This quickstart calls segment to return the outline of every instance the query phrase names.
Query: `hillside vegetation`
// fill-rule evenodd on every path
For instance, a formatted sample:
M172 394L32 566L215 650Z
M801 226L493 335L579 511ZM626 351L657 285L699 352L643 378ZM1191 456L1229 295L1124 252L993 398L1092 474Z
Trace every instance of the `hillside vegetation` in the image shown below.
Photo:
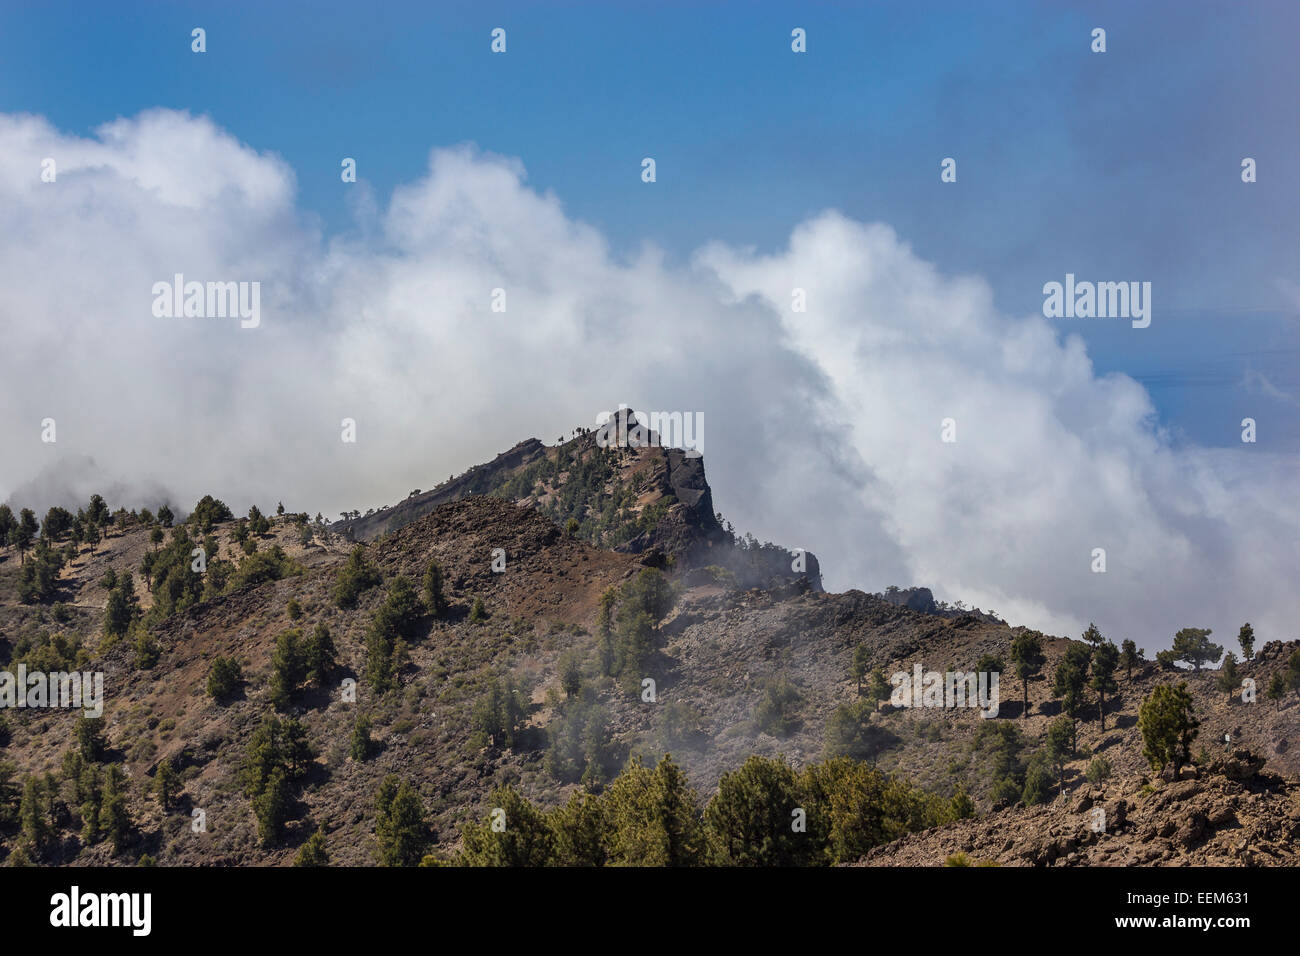
M282 509L239 516L209 495L181 521L170 509L113 512L102 499L42 519L0 508L0 669L103 673L103 717L55 708L0 709L0 853L9 864L801 864L939 865L967 861L1027 865L1154 862L1293 863L1299 828L1300 644L1269 640L1216 671L1209 634L1183 627L1173 652L1152 660L1092 629L1079 640L1037 634L982 613L912 609L897 594L823 593L814 557L736 537L715 513L701 464L663 448L599 448L580 433L556 449L538 445L387 510L333 524ZM894 707L889 677L921 670L1000 672L998 714L985 719L976 708ZM1095 830L1093 807L1107 807L1105 828ZM1252 703L1241 697L1247 679L1259 690Z

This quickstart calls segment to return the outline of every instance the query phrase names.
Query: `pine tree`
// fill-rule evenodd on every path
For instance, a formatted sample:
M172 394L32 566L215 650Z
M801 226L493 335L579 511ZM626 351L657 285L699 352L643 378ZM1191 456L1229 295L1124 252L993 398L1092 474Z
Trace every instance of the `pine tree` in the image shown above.
M484 867L542 867L552 863L554 837L547 818L511 786L494 788L487 801L489 812L484 823L467 827L463 835L463 862L469 866Z
M1064 782L1064 767L1075 751L1075 728L1073 720L1066 715L1055 719L1049 724L1046 739L1046 752L1048 760L1056 771L1058 784L1058 793L1063 792Z
M598 652L602 674L609 676L617 676L619 669L619 661L613 633L614 610L617 602L617 590L613 587L609 587L601 594L597 618L597 630Z
M1208 639L1213 630L1204 628L1183 628L1176 633L1172 648L1174 660L1182 660L1191 664L1197 673L1205 663L1218 660L1223 653L1223 647L1213 643Z
M270 530L270 523L257 506L251 506L248 514L249 524L249 529L252 535L259 536L267 534Z
M136 607L133 602L134 593L128 594L125 588L117 587L108 593L108 603L104 608L104 636L111 640L121 637L125 634L135 616Z
M281 841L290 810L291 798L288 776L283 768L276 766L270 773L264 789L254 798L253 803L258 822L259 837L264 846L275 846Z
M1240 629L1238 639L1245 660L1250 661L1253 657L1254 639L1254 632L1251 625L1248 621Z
M1042 647L1041 636L1037 632L1025 631L1016 636L1011 646L1011 656L1017 675L1022 681L1024 700L1024 708L1021 716L1028 716L1029 708L1027 689L1028 680L1039 675L1046 659Z
M813 848L807 834L795 832L792 825L794 814L804 803L795 772L784 760L751 756L739 770L722 774L716 793L704 810L711 861L720 866L795 866L810 863Z
M418 866L431 844L422 804L417 793L408 781L398 782L397 776L389 775L382 783L376 796L376 814L375 829L380 864L387 866Z
M11 761L0 761L0 829L5 829L18 822L22 791L15 781L18 770L16 765ZM0 734L0 743L6 742L7 738Z
M1236 655L1229 651L1224 658L1216 682L1217 688L1228 695L1229 703L1233 698L1240 685L1240 677L1237 665Z
M318 828L303 844L294 862L294 867L325 867L329 865L330 858L326 849L322 830Z
M414 588L409 579L400 575L392 580L389 586L387 598L380 612L386 617L389 625L398 636L409 639L415 635L421 614L421 605Z
M863 681L869 672L871 656L870 648L865 644L859 644L855 649L852 660L851 675L856 684L857 695L861 696L863 692Z
M30 851L39 855L52 839L53 831L47 812L48 800L43 782L39 776L29 775L24 782L19 812L22 840Z
M1100 730L1105 730L1105 701L1107 693L1115 693L1119 688L1113 676L1118 665L1119 652L1113 642L1102 640L1095 649L1092 661L1092 678L1089 686L1099 694L1099 708Z
M307 735L306 726L296 718L289 718L282 724L283 736L283 760L288 778L292 781L300 779L306 774L313 755Z
M1062 708L1071 721L1072 733L1072 750L1077 749L1077 723L1085 703L1085 691L1088 681L1088 669L1092 655L1089 648L1080 644L1073 643L1068 646L1065 656L1058 665L1054 675L1053 694L1062 699Z
M241 770L241 780L246 794L251 798L255 798L266 788L272 772L283 765L283 732L281 722L275 717L270 715L252 735L246 753L244 764Z
M1126 679L1131 681L1133 668L1143 661L1145 652L1137 647L1134 641L1126 638L1121 645L1121 651L1118 665L1126 669Z
M86 512L87 519L93 524L102 528L108 525L111 520L111 512L103 497L98 494L92 494Z
M20 551L20 563L25 563L25 553L31 548L39 527L36 520L34 512L30 509L25 508L20 511L19 520L15 526L11 529L9 543Z
M210 697L219 702L226 700L235 693L242 682L242 669L237 659L217 656L212 662L207 681L207 692Z
M880 701L889 699L892 691L892 686L882 669L878 668L871 673L869 688L869 695L877 711Z
M1027 807L1047 803L1051 798L1051 788L1053 784L1052 761L1045 747L1031 757L1025 770L1023 787L1020 793L1020 799Z
M1287 688L1287 682L1281 671L1278 671L1273 674L1266 692L1266 698L1280 705L1280 701L1285 695Z
M105 744L102 734L100 719L82 715L77 720L75 729L78 751L83 760L89 763L98 762L104 754Z
M270 682L270 694L273 705L279 710L284 710L289 706L293 694L305 676L306 669L301 641L301 629L292 629L283 632L279 635L272 657L272 674Z
M626 686L637 686L643 676L643 672L655 651L655 632L652 617L641 609L629 614L622 613L634 605L626 605L620 612L617 632L619 664L619 672Z
M155 777L155 791L161 808L165 813L174 807L178 798L180 790L180 781L179 776L175 771L170 760L166 758L159 763Z
M691 866L701 861L704 845L697 800L678 765L666 754L652 771L637 759L609 786L605 797L609 815L609 845L611 862L620 865L658 866Z
M307 640L303 649L304 657L305 675L307 680L318 687L323 686L336 666L336 650L330 630L325 624L321 623L316 625L311 635Z
M874 763L880 753L899 743L898 737L880 725L872 722L871 718L875 711L875 702L858 700L847 704L839 705L827 721L825 733L825 752L828 757L846 756L855 759Z
M372 755L373 745L370 734L371 728L371 718L367 715L361 715L356 719L350 742L350 755L353 760L359 762L366 760Z
M561 686L567 699L573 699L582 688L582 679L581 660L575 655L567 655L561 662L560 668L561 672Z
M1144 743L1144 754L1154 772L1162 772L1166 766L1172 766L1174 780L1178 779L1181 765L1190 761L1191 753L1190 748L1200 722L1194 717L1192 699L1185 680L1176 687L1165 685L1156 686L1139 708L1139 725Z
M423 586L425 597L425 604L429 614L435 617L439 616L446 610L448 605L444 590L443 572L436 561L431 561L424 575Z
M17 526L17 522L9 505L5 504L0 504L0 547L7 547L10 543L10 537L12 533Z
M1112 767L1110 761L1104 756L1098 756L1090 763L1085 775L1086 779L1091 783L1098 784L1109 778L1112 772Z
M382 574L367 560L365 545L357 544L350 554L347 562L337 575L333 596L336 606L345 609L355 607L359 594L382 583Z
M550 811L547 818L552 834L552 854L549 863L556 866L583 867L596 867L605 865L608 859L605 837L609 827L603 799L588 791L574 791L566 804Z
M131 822L127 808L125 789L127 785L125 777L117 765L110 765L106 771L99 817L99 827L115 852L120 852L129 837Z

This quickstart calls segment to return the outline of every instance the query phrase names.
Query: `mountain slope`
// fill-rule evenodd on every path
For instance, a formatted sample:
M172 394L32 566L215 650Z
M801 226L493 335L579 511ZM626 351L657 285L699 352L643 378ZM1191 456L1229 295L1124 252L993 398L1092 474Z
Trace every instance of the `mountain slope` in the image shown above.
M146 668L129 640L104 648L105 571L137 572L152 546L149 527L125 517L92 554L84 545L59 576L53 604L23 605L16 600L17 552L0 551L0 656L5 667L52 652L52 636L81 641L68 660L103 672L106 694L103 727L111 760L126 769L134 832L124 853L81 842L70 782L64 781L58 840L41 859L49 863L123 863L147 854L166 864L288 864L305 838L320 826L336 864L374 862L374 793L389 772L412 781L429 813L440 854L456 850L466 824L483 819L492 787L508 781L541 805L557 805L579 785L549 760L573 710L564 687L565 670L576 661L613 770L630 756L672 752L704 799L751 754L780 755L799 766L822 759L837 710L860 699L850 670L856 648L865 646L872 671L971 670L986 653L1006 659L1018 629L980 615L932 615L862 591L827 594L788 575L753 588L721 564L703 564L656 524L646 529L657 541L643 550L598 547L547 517L541 500L562 494L572 467L545 479L538 507L520 507L528 497L457 496L361 548L384 582L361 593L353 607L339 607L333 591L354 545L322 528L309 535L290 515L273 521L249 559L238 546L235 521L215 524L216 559L250 561L281 548L287 573L217 593L149 627L158 660ZM1172 673L1149 663L1120 678L1101 729L1093 694L1079 724L1080 755L1064 765L1068 801L996 810L987 727L1015 727L1027 759L1061 709L1042 678L1028 686L1029 714L1023 717L1019 682L1003 680L998 718L985 720L975 711L879 707L869 718L878 766L946 797L964 789L981 815L875 850L866 862L929 866L966 847L973 856L1011 863L1104 862L1184 858L1266 863L1286 861L1277 835L1290 826L1294 787L1251 776L1228 787L1197 778L1208 794L1171 798L1177 786L1149 779L1137 724L1137 705L1157 684L1186 679L1201 726L1195 750L1223 751L1222 739L1261 755L1264 772L1294 778L1300 770L1300 699L1245 704L1215 688L1215 673ZM292 628L308 633L328 626L338 650L338 667L324 686L300 689L282 716L301 719L313 753L281 845L262 846L241 773L254 732L273 711L271 678L277 636ZM617 680L600 672L602 596L650 568L667 568L677 593L636 670ZM442 568L449 607L440 616L419 615L394 690L376 694L365 680L370 630L393 582L402 576L418 585L432 560ZM76 714L58 710L8 711L1 755L22 775L59 773L75 742ZM1105 840L1061 852L1029 850L1076 827L1084 773L1093 756L1105 756L1114 769L1093 801L1123 799L1133 826L1116 834L1132 849L1102 854ZM482 738L475 709L508 676L527 698L522 729L509 747ZM234 699L219 704L204 692L212 662L219 656L241 660L246 682ZM1271 642L1240 671L1265 688L1298 645ZM164 814L149 791L164 758L180 773L183 789L180 805ZM361 715L370 716L378 752L363 761L349 755L351 734ZM1166 847L1193 802L1209 821L1203 831ZM1238 825L1252 834L1253 857L1227 848L1217 836ZM656 473L671 458L638 449L613 453ZM712 551L744 568L746 543L723 542ZM1048 675L1073 641L1044 640ZM12 852L18 833L0 826L0 845ZM527 475L526 451L509 471ZM207 830L193 832L194 811L201 811ZM346 681L356 681L355 703L343 694ZM655 700L644 697L645 679L655 681ZM1237 824L1216 810L1230 802ZM140 585L143 611L154 600Z

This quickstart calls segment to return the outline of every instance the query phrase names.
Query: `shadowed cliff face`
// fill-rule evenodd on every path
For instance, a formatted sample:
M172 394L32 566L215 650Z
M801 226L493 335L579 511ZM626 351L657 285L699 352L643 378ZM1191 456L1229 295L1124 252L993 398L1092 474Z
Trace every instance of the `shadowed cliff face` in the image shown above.
M547 448L539 439L530 438L499 454L490 462L475 466L460 476L447 480L433 490L409 497L393 506L387 506L369 515L333 523L330 530L358 541L368 541L400 529L429 513L439 506L475 494L484 494L499 483L501 476L511 474L535 461L546 454Z

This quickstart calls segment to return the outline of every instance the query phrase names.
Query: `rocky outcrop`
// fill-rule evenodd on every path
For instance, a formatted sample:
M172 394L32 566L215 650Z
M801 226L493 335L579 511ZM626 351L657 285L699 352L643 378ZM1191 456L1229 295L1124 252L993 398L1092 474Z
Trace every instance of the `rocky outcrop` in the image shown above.
M976 863L1016 866L1267 865L1296 866L1300 860L1300 785L1260 772L1264 759L1243 749L1215 760L1185 780L1151 784L1139 776L1087 786L1039 807L1016 806L905 837L870 851L858 865L885 866L940 866L960 852Z
M569 495L573 463L615 448L615 460L609 481L596 488L584 487L577 509L585 515L595 514L612 498L633 487L637 496L628 520L638 522L632 533L610 541L601 537L609 532L594 532L589 542L628 554L660 554L678 570L716 566L731 572L739 586L822 591L820 566L814 554L792 552L778 546L738 542L719 524L702 454L661 444L661 436L640 423L640 415L625 406L612 413L606 424L593 430L579 429L571 440L552 447L532 438L428 492L422 493L368 515L335 523L330 530L359 541L369 541L400 530L445 504L474 495L499 495L544 508ZM553 475L535 467L550 458L557 472L565 461L569 469Z

